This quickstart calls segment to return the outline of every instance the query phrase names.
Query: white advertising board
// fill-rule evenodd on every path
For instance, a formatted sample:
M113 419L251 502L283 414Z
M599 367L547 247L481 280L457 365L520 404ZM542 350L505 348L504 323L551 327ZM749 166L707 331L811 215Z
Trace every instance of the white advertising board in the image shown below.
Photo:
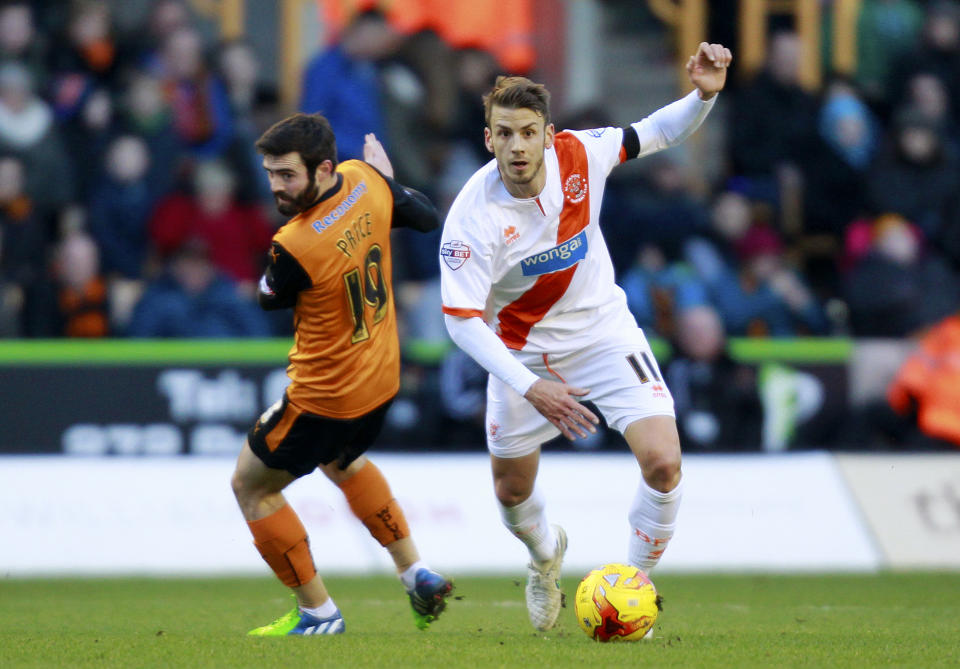
M896 568L960 568L960 453L952 454L913 454L896 456L880 455L838 456L838 463L853 493L860 504L867 522L882 550L887 565Z
M11 457L0 459L0 537L0 575L19 576L59 573L82 574L268 573L253 545L229 488L233 460L213 457L129 458ZM879 565L877 553L829 455L821 454L769 456L688 456L684 462L685 486L677 533L658 570L871 570ZM493 496L487 455L406 455L375 453L370 456L384 472L405 511L421 554L435 567L453 572L498 571L522 572L527 559L525 548L502 527ZM565 564L572 574L604 563L624 560L629 530L625 511L635 491L640 471L630 454L546 455L542 459L539 483L547 500L549 520L564 525L571 540ZM350 513L340 491L318 473L295 482L287 493L308 531L320 573L390 569L389 557Z

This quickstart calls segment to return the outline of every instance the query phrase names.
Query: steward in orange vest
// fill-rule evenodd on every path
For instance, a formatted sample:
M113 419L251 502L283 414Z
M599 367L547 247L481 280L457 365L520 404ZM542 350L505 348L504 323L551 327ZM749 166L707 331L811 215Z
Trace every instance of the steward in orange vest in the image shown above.
M955 314L945 319L935 326L921 339L919 349L910 356L899 369L887 392L887 399L891 407L900 415L908 415L915 411L918 428L926 435L947 441L960 447L960 314Z

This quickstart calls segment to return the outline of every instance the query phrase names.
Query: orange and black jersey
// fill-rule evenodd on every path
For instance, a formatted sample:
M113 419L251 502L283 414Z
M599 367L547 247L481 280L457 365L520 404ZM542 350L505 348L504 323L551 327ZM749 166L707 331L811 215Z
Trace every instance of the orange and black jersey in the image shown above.
M292 380L287 392L290 402L307 412L344 419L362 416L394 396L399 388L400 355L392 287L392 265L390 231L393 227L410 227L425 233L440 226L436 208L422 193L400 185L363 161L351 160L337 165L335 186L325 192L314 206L293 218L274 235L267 268L260 282L259 301L263 309L294 308L295 338L289 357L288 374Z

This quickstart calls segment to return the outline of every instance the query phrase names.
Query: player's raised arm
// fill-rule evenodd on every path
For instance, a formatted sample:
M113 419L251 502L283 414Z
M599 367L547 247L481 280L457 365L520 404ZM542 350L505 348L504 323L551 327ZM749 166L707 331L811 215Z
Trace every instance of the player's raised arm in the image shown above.
M623 159L642 157L681 143L697 130L713 107L718 93L725 85L727 70L732 58L730 50L722 45L702 42L696 54L689 57L686 68L695 90L684 97L656 111L646 118L624 129L623 148Z
M721 44L710 44L703 42L699 45L697 53L689 57L686 68L691 81L697 89L701 99L708 100L712 98L724 87L729 66L732 60L732 52Z
M381 142L376 137L372 132L365 135L365 141L363 149L363 160L375 167L383 174L388 177L393 178L394 172L392 165Z
M400 184L393 180L394 172L391 163L382 144L373 133L365 135L364 160L380 172L389 185L394 199L392 227L409 227L422 232L428 232L437 229L440 224L439 214L431 201L422 193L412 188Z
M388 177L386 179L393 195L393 220L392 227L408 227L421 232L431 232L440 226L439 212L427 196L415 189L402 185Z

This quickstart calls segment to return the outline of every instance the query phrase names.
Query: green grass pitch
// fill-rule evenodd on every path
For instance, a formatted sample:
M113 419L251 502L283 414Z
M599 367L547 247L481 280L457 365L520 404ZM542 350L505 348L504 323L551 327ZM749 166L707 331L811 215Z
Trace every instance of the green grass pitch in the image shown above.
M315 667L557 668L659 667L960 667L960 573L886 573L871 575L654 575L666 607L656 626L654 641L598 645L579 630L571 607L564 610L556 630L537 634L529 625L523 602L523 575L515 576L460 576L446 613L426 633L416 629L399 582L390 576L330 576L325 579L346 618L347 634L338 637L248 638L244 632L284 614L292 604L284 588L270 577L206 579L0 579L0 667ZM564 588L570 603L580 574L565 573Z

